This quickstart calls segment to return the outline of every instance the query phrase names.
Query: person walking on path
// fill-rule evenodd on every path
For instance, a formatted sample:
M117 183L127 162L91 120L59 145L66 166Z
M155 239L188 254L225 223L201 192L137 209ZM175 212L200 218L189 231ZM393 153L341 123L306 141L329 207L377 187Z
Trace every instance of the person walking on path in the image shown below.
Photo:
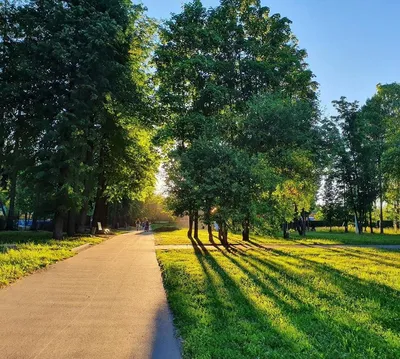
M145 232L148 232L150 228L150 224L149 220L146 219L145 226Z
M141 222L140 219L137 219L136 222L136 230L139 231L141 226Z

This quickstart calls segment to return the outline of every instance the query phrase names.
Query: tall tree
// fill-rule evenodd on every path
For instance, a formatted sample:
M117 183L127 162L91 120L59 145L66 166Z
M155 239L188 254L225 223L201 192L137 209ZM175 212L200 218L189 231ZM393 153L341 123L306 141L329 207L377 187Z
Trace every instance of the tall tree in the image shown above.
M2 141L9 152L7 164L1 166L4 174L9 180L10 200L15 197L18 175L23 175L22 181L30 186L31 190L42 195L37 197L33 206L35 211L45 207L54 213L54 238L61 239L65 220L68 214L68 234L75 234L75 213L80 213L78 224L82 224L97 186L101 188L99 198L103 198L104 187L101 177L104 173L104 166L116 165L116 161L105 153L115 153L109 148L120 147L125 154L135 152L140 164L141 150L147 153L147 148L138 146L143 125L149 122L143 113L146 111L150 87L147 70L154 25L145 15L143 7L124 0L66 2L55 0L31 0L15 7L12 14L7 11L7 24L13 24L15 28L12 33L9 26L3 28L3 35L7 29L7 37L2 37L2 51L6 53L1 74L6 86L1 88L6 111L2 113ZM139 170L137 175L131 173L132 186L136 184L139 177L143 176L143 183L147 183L148 176ZM100 186L92 179L97 175ZM127 176L121 176L119 181L126 181ZM115 146L116 139L123 141ZM138 191L147 186L137 186ZM149 170L150 175L154 176L154 170Z
M290 21L277 15L271 16L268 9L256 1L223 1L215 8L206 10L198 0L185 5L181 14L174 15L164 25L161 32L161 42L156 51L157 78L160 84L158 92L165 116L165 124L159 137L173 140L176 144L171 153L176 161L191 159L195 168L200 161L199 171L185 172L186 183L192 183L182 193L192 192L190 197L201 201L191 200L192 205L199 206L206 202L204 211L207 222L211 220L210 210L215 206L220 195L213 186L205 186L200 168L207 170L212 167L227 178L230 173L240 170L243 175L236 176L237 182L230 185L240 191L240 196L231 196L215 212L222 224L229 220L242 222L244 239L248 238L250 215L255 207L250 198L257 198L257 185L249 163L256 163L257 150L247 153L240 136L242 129L241 120L248 109L248 103L255 95L267 92L280 93L284 97L302 99L311 103L315 100L316 84L313 80L313 75L305 63L306 52L298 48L297 42L290 29ZM202 153L211 162L204 167L196 148L209 148L209 155ZM224 156L214 155L216 149L226 151ZM180 177L171 172L171 179ZM175 201L180 206L186 201ZM183 169L182 165L175 168Z
M335 148L337 150L331 154L337 158L334 161L336 164L337 173L340 173L340 181L345 185L348 202L354 213L358 230L362 234L363 223L366 223L367 214L371 211L378 192L378 185L376 179L376 162L373 160L375 155L373 145L368 139L368 125L361 116L357 102L349 102L343 97L338 101L333 102L337 110L338 114L334 119L341 130L336 137L338 144Z

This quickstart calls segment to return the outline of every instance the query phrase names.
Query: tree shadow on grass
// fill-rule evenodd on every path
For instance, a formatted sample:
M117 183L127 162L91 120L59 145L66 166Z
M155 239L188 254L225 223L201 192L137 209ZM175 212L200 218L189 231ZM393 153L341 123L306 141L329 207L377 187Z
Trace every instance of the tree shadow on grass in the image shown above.
M198 288L188 274L188 293L195 292L195 303L184 303L174 310L179 316L184 329L183 338L201 336L198 345L205 345L200 351L204 357L227 358L322 358L330 358L334 359L345 356L351 358L396 358L400 356L399 346L379 332L379 325L384 329L389 328L398 338L399 329L395 316L400 312L398 292L383 284L373 283L339 270L324 263L320 263L289 252L274 249L254 248L249 252L237 247L223 248L219 247L212 254L203 243L193 240L196 258L204 274L204 287ZM194 357L198 354L191 339L185 351L188 357ZM358 317L353 315L360 313L372 318L366 323ZM281 313L279 317L269 314L268 305ZM224 265L218 259L221 255L232 264L228 267ZM266 303L267 307L254 302L259 295ZM377 308L371 308L365 300L380 304ZM192 296L183 294L179 300L192 300ZM317 287L318 277L323 279L322 285ZM201 309L201 315L197 314L193 306ZM329 291L333 288L338 288L341 292ZM302 273L301 269L307 269L308 273ZM324 288L325 283L332 287ZM281 319L285 324L282 329ZM243 273L238 277L237 271Z
M400 327L398 321L398 313L400 313L400 292L384 284L370 281L355 276L347 272L342 271L332 266L325 263L321 263L290 253L284 252L274 249L273 251L282 256L297 258L307 264L318 276L326 278L332 283L341 289L347 300L340 303L349 313L362 312L363 308L353 304L358 303L364 303L364 306L374 303L374 307L366 314L385 329L389 329L398 335L400 334ZM400 348L396 347L399 352L400 357Z
M193 246L196 253L209 253L209 251L206 247L210 248L211 247L220 250L221 247L228 251L232 251L231 247L233 247L230 245L218 244L214 242L209 243L205 244L198 238L189 237L190 240L192 245Z
M346 303L335 304L335 311L331 311L330 304L336 299L334 295L329 296L329 302L326 292L310 285L306 282L292 277L285 268L269 264L266 269L265 263L257 265L250 260L253 256L242 255L236 259L230 256L222 254L247 276L260 289L261 293L271 299L298 331L303 334L316 350L328 357L334 358L339 357L350 350L349 346L361 353L371 345L375 345L375 350L383 355L396 348L389 348L388 343L384 341L380 335L363 327L361 322L356 326L352 317L347 315L348 311L355 308L342 308ZM345 344L342 339L346 337L357 337L354 342ZM291 282L295 282L301 290L297 293L291 289ZM271 277L271 270L277 275ZM364 357L369 357L366 351ZM379 354L376 358L384 357ZM308 298L308 303L303 297ZM244 261L246 265L239 262Z
M42 231L0 231L0 244L10 243L21 244L25 243L44 244L50 244L54 242L52 238L52 232Z
M304 356L301 352L306 344L310 355L312 350L307 343L300 344L285 333L277 330L273 319L268 316L247 297L235 281L219 264L211 253L199 247L199 251L195 253L196 259L201 269L201 280L193 274L192 281L182 261L193 257L179 253L184 256L170 268L165 276L169 300L174 312L178 328L184 340L183 344L185 356L189 358L202 357L224 359L255 358L317 358L318 354ZM183 292L181 286L181 280L189 276Z
M372 255L372 253L367 254L363 252L358 250L353 248L330 248L330 250L336 252L340 254L345 254L358 258L367 260L378 264L382 264L386 266L398 268L400 268L400 264L395 263L391 261L389 261L385 258L381 256L375 251Z
M213 313L212 330L216 336L223 333L225 345L217 347L217 352L213 352L215 358L232 358L269 357L266 353L270 353L272 357L278 353L282 352L286 353L285 357L290 358L300 358L300 352L303 348L298 342L290 340L290 337L274 328L273 321L246 296L241 290L235 281L219 264L211 253L206 251L202 253L197 253L197 259L201 266L206 278L208 288L207 292L211 293L211 302L207 306ZM263 343L254 342L253 336L258 334L263 334L259 336ZM229 328L233 326L242 328L238 331L234 330L230 333ZM250 352L257 349L259 352ZM223 249L219 250L223 253Z

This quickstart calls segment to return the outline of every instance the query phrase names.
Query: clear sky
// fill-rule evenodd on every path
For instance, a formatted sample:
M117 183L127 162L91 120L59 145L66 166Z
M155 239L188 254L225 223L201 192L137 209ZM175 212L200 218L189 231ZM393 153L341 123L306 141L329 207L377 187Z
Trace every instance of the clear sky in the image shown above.
M308 53L308 62L320 85L320 96L321 104L328 115L333 113L331 101L345 96L350 100L357 100L362 103L374 94L376 84L383 83L400 82L400 0L262 0L262 5L270 7L272 13L279 13L293 21L292 30L299 40L301 47L306 49ZM171 12L179 13L184 0L141 0L148 9L148 14L158 19L165 19L169 17ZM218 5L219 0L203 0L203 4L207 7Z

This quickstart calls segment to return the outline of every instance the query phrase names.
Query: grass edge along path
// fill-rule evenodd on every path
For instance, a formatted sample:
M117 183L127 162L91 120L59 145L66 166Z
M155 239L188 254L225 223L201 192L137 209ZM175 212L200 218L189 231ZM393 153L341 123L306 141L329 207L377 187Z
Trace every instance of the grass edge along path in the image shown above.
M399 253L367 248L312 248L308 249L294 248L263 250L258 248L245 252L231 248L210 252L203 247L196 250L157 250L157 256L162 272L164 284L178 333L182 338L184 358L199 358L238 359L242 358L289 359L323 358L330 359L344 358L357 359L395 359L400 357L400 324L397 317L400 312L400 268Z
M66 238L62 240L55 240L51 239L51 233L47 232L30 232L0 232L0 288L4 287L11 284L17 280L40 269L44 268L59 261L69 258L77 254L79 254L71 250L84 244L98 244L114 236L114 234L106 236L87 236ZM16 244L10 249L3 245L6 244Z

